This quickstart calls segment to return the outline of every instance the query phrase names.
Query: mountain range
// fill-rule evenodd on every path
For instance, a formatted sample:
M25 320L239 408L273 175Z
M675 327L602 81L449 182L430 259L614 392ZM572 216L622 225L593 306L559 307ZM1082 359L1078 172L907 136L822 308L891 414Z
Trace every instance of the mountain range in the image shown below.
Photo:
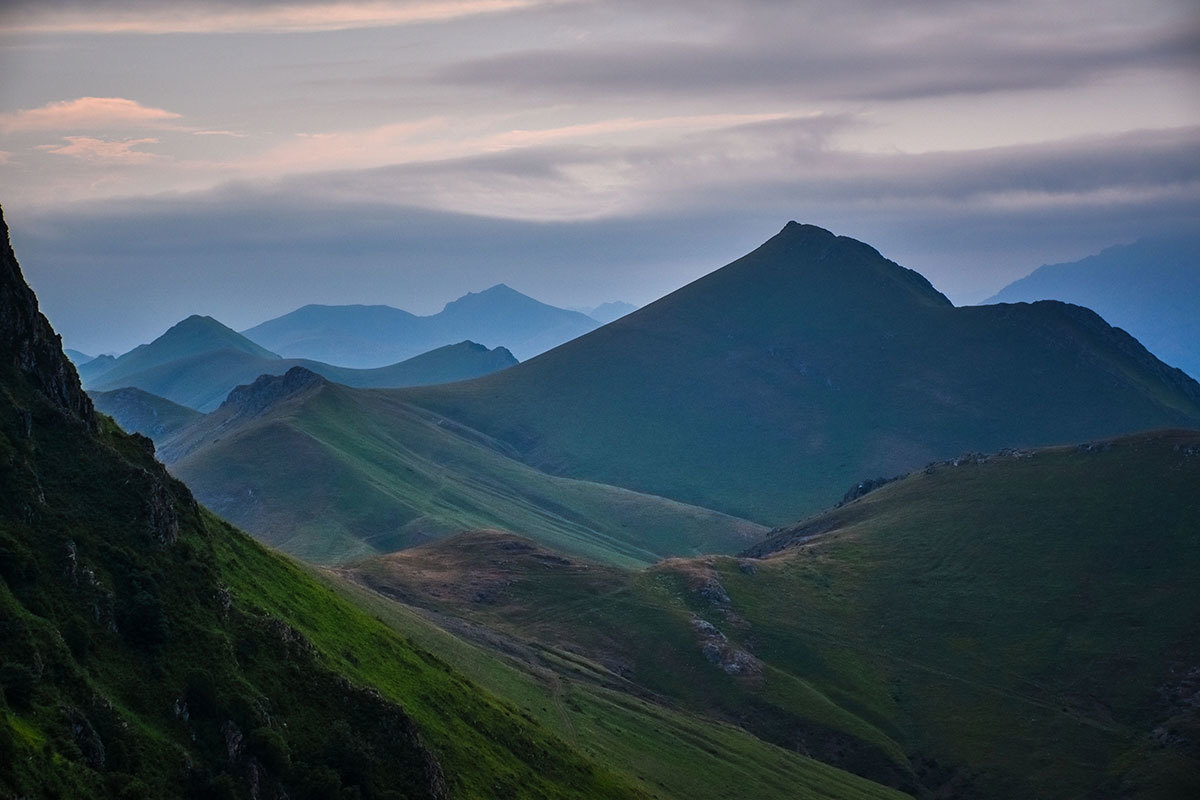
M477 293L470 293L447 304L440 313L422 317L386 305L306 306L242 332L246 337L286 357L311 359L353 367L368 368L396 362L447 344L468 340L494 347L503 346L523 361L599 327L600 322L584 314L547 305L501 284Z
M271 552L205 510L153 458L149 439L124 433L94 409L19 270L0 215L0 387L0 755L0 793L13 797L202 798L580 798L771 798L793 790L818 799L887 800L903 794L771 745L726 724L584 681L578 683L528 669L465 642L396 607L384 608L347 585Z
M1158 360L1126 332L1113 328L1089 309L1058 302L956 307L917 273L892 263L866 244L808 225L791 224L752 253L639 310L514 368L455 385L399 390L396 398L489 436L530 466L555 474L608 483L717 510L770 525L780 525L833 504L848 486L864 479L898 474L965 451L1063 443L1151 428L1200 425L1200 384Z
M829 506L861 480L898 474L967 451L1075 441L1159 426L1200 425L1200 386L1086 309L1059 303L956 308L916 273L887 261L867 245L794 223L759 250L662 300L533 360L473 381L420 389L364 391L337 385L302 369L236 389L220 411L179 425L159 423L170 409L133 418L146 400L110 410L133 429L160 424L159 455L213 509L275 546L319 563L336 563L413 546L463 529L492 528L524 533L551 547L610 564L646 565L664 557L735 552L765 531Z
M299 365L338 382L359 387L398 387L463 380L515 365L516 359L502 346L492 350L470 341L447 345L389 366L370 369L352 369L304 359L284 359L209 317L194 315L178 323L148 345L142 345L115 359L103 357L84 363L78 370L90 391L106 391L134 387L195 410L210 411L218 407L234 386L251 382L261 375L280 375Z
M1111 323L1127 330L1153 353L1167 363L1185 370L1194 378L1200 377L1200 236L1140 240L1130 244L1113 247L1078 261L1044 266L1004 288L987 302L1015 302L1054 299L1076 303L1093 309Z

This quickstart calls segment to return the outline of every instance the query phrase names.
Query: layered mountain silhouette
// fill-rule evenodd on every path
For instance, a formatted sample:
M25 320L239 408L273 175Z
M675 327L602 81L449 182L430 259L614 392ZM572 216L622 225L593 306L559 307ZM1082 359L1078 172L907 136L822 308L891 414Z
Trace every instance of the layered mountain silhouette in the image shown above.
M1140 240L1131 244L1113 247L1078 261L1044 266L1004 288L987 302L1027 302L1049 299L1078 303L1094 310L1112 324L1125 329L1162 360L1200 379L1200 236Z
M1200 424L1200 384L1149 354L1136 340L1085 308L1058 302L956 308L918 273L896 265L865 244L810 225L791 224L754 252L640 310L508 371L453 386L405 390L396 397L490 436L528 464L550 472L632 488L776 525L832 504L854 481L895 474L968 450L1051 444L1162 426Z
M440 313L423 317L389 306L348 305L344 306L309 305L244 331L245 336L281 355L365 368L389 364L447 344L468 340L494 347L503 346L523 361L598 327L599 322L583 314L547 305L501 284L478 293L470 293L446 305Z
M373 369L353 369L305 359L285 359L265 349L212 318L194 315L175 325L151 343L139 347L115 359L96 359L79 367L88 390L109 391L131 386L199 411L213 411L236 385L250 382L261 375L280 375L299 365L344 384L361 387L398 387L448 382L480 376L516 364L516 360L503 346L492 349L467 341L441 347L399 363Z

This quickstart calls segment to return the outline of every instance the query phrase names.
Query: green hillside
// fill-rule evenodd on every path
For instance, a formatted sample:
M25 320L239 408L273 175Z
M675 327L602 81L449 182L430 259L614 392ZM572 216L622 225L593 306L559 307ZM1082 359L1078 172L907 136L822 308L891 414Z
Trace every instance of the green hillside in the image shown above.
M235 386L250 383L261 375L282 375L294 366L302 366L339 383L364 388L420 386L476 378L518 363L504 347L490 349L470 341L443 346L399 363L372 369L355 369L302 359L284 359L266 350L212 318L193 316L173 327L148 345L142 345L119 358L81 369L86 387L91 391L109 391L133 387L203 413L215 410ZM120 422L137 423L136 415Z
M832 504L850 484L867 477L896 474L968 450L1055 444L1164 426L1200 424L1200 385L1154 358L1134 340L1085 309L1059 303L955 308L922 277L887 260L866 244L791 222L781 233L742 259L592 333L502 373L458 385L403 391L400 397L490 435L539 469L653 493L771 524L783 524Z
M512 536L476 533L366 562L348 572L388 597L505 633L533 648L552 648L584 658L631 695L664 697L684 708L734 723L764 739L929 797L1191 797L1200 789L1200 711L1192 702L1200 681L1200 492L1200 432L1160 432L1071 447L980 456L939 463L826 514L779 532L739 558L675 559L639 573L601 567L551 553Z
M761 526L704 509L596 483L549 476L509 457L507 449L468 429L409 406L388 392L350 389L330 383L299 367L280 378L263 377L253 385L236 389L221 409L160 443L160 456L207 506L276 547L317 563L331 563L392 551L465 529L491 527L522 531L558 548L607 562L640 565L671 555L737 551L766 533Z

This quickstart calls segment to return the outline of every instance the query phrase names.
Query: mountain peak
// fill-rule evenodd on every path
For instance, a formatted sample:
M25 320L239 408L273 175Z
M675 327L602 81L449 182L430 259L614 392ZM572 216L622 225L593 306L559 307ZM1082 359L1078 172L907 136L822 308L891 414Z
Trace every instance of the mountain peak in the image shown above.
M92 403L82 389L78 375L61 349L61 340L39 309L36 297L25 281L11 246L7 226L0 208L0 343L0 359L6 366L10 364L28 377L36 388L60 408L83 421L93 429L96 423Z

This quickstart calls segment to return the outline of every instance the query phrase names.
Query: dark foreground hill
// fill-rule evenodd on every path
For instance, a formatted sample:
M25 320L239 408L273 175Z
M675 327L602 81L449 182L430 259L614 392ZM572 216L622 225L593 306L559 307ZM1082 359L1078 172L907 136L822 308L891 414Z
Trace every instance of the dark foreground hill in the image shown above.
M1140 240L1131 244L1113 247L1075 262L1042 266L1029 275L1007 286L987 302L1015 302L1054 299L1084 305L1094 310L1112 324L1127 330L1164 362L1181 368L1200 380L1200 235L1186 237Z
M939 463L822 515L782 530L739 558L675 559L638 573L557 555L511 534L473 533L359 564L346 572L387 597L428 609L450 629L489 632L476 638L484 645L565 654L589 666L596 681L735 723L762 738L927 797L981 798L1046 797L1185 798L1200 794L1200 594L1200 431L1167 431L1061 448L976 455Z
M263 548L204 509L154 460L148 439L124 434L95 413L18 268L0 222L0 519L0 795L12 797L213 798L314 800L328 798L624 798L729 796L688 778L689 773L745 776L746 796L768 800L769 787L801 787L814 798L885 800L897 796L881 787L678 712L620 709L607 714L649 736L638 749L599 735L608 764L599 763L587 742L568 743L524 709L555 704L548 687L520 677L503 685L525 689L521 712L478 687L437 657L288 560ZM429 639L428 628L407 629L452 655L462 652L450 638ZM504 670L498 659L481 654L470 661L484 676Z
M515 357L502 346L491 350L468 340L446 345L398 363L372 369L357 369L302 359L286 359L266 350L212 318L193 315L177 324L148 345L142 345L114 360L94 361L80 368L88 391L111 391L131 386L203 413L217 408L233 387L251 382L260 375L281 375L293 367L302 366L339 383L359 387L404 387L451 382L480 376L517 364Z
M458 424L407 405L388 392L352 389L334 384L301 367L279 377L267 376L232 391L220 409L157 439L164 462L211 508L272 545L317 563L339 562L407 547L465 529L488 527L522 531L556 547L610 563L647 564L667 555L739 551L767 531L754 523L666 499L601 484L547 475L511 457L511 449Z
M422 317L388 306L341 306L309 305L244 331L245 336L285 356L310 359L362 368L392 363L450 343L469 340L495 347L504 346L520 359L530 358L598 327L600 323L584 314L547 305L501 284L477 293L473 292L447 304L440 313Z
M1137 341L1086 309L1057 302L956 308L917 273L888 261L868 245L810 226L792 223L756 251L640 310L510 370L459 385L402 391L404 400L485 433L538 469L636 489L778 525L834 503L847 486L866 477L896 474L964 451L1076 441L1161 426L1200 424L1200 384L1155 359Z

